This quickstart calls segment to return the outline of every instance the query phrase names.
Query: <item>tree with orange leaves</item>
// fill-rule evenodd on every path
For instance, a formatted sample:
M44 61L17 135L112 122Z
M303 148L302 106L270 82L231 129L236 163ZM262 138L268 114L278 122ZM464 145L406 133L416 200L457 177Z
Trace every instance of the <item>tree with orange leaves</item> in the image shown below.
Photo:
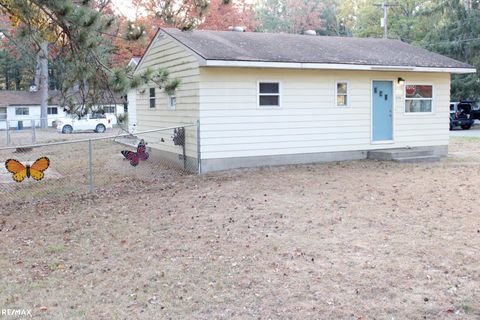
M51 0L47 1L37 0L0 0L0 13L9 18L12 32L4 31L8 36L21 38L25 43L29 43L31 52L40 54L43 62L42 70L46 70L46 63L47 59L55 61L61 71L60 83L62 103L70 112L80 116L89 112L94 105L98 105L102 103L112 104L114 93L125 93L129 88L141 85L146 82L153 82L166 90L172 90L178 85L178 81L169 79L167 70L148 71L143 74L132 78L126 68L115 68L112 64L112 58L116 53L115 39L122 39L126 41L135 41L143 37L145 33L145 28L127 23L124 31L113 15L109 0ZM42 89L47 89L45 84L49 81L44 79ZM46 103L42 108L42 114L46 114ZM48 71L43 71L44 75L48 75Z
M235 26L240 26L244 27L248 30L255 30L257 24L254 18L252 6L244 0L237 0L230 2L222 0L199 1L195 0L181 1L147 0L134 0L133 4L137 9L138 13L134 21L129 21L124 17L119 17L119 22L121 26L145 26L145 37L138 41L133 42L117 37L112 39L116 49L116 54L112 59L112 64L116 66L125 65L133 56L142 56L149 43L160 27L175 27L184 30L195 28L217 30L228 30Z
M228 30L236 26L244 27L246 30L253 31L255 30L258 24L254 17L252 5L243 0L232 1L232 2L226 4L221 0L211 0L202 21L199 25L199 29L220 30Z

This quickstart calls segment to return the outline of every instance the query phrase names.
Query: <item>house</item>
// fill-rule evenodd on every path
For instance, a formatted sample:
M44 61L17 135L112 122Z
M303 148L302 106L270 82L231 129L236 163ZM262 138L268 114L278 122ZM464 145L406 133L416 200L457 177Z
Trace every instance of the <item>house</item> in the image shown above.
M32 122L33 120L37 126L40 122L40 111L41 99L40 92L36 91L31 92L23 91L0 91L0 129L4 131L7 127L12 128L32 127ZM57 119L65 117L65 113L62 108L57 104L48 105L47 114L48 112L48 125L52 127L52 122Z
M40 115L41 97L39 91L8 91L0 90L0 130L4 130L8 127L13 128L31 127L33 122L38 127L40 124ZM50 102L47 110L48 126L52 126L53 121L64 118L66 114L60 104L56 91L49 92ZM114 104L102 105L102 108L107 116L110 118L113 124L117 124L117 116L124 113L123 106L119 98Z
M200 122L200 136L196 139L194 130L187 130L186 155L194 163L200 157L201 172L243 167L360 159L366 158L368 151L398 148L411 148L430 151L436 155L447 155L449 135L450 74L476 72L475 67L397 40L366 38L339 37L223 31L182 31L175 29L160 29L136 68L135 74L139 74L149 68L168 68L172 77L182 81L174 96L168 96L153 84L137 90L135 101L138 131ZM149 146L162 157L178 158L179 150L168 140L153 139ZM200 145L197 151L197 139Z

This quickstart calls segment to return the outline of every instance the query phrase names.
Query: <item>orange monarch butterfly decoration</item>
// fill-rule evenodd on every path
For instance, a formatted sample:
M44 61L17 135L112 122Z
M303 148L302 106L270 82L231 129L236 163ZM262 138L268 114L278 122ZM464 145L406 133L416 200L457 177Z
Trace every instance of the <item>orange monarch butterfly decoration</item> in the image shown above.
M44 175L44 171L49 167L50 161L47 157L41 157L35 161L32 165L24 165L18 161L13 159L8 159L5 163L6 169L11 173L13 173L12 179L17 182L22 182L26 177L28 178L32 177L34 179L38 181L43 179Z

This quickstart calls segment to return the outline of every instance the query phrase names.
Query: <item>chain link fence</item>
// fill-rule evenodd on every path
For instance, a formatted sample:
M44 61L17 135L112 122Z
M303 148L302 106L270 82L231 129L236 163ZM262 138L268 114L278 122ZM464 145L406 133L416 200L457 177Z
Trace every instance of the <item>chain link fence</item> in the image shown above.
M0 122L0 146L9 146L16 145L33 144L37 143L37 131L40 127L41 119L32 119L12 120L2 119ZM51 127L51 120L50 125Z
M133 135L126 133L120 129L112 129L103 134L95 133L62 134L51 128L40 130L36 127L35 138L36 143L24 143L32 140L32 131L26 131L11 134L8 146L5 132L0 132L4 136L0 148L0 203L39 201L64 197L79 199L89 193L101 194L103 192L128 190L140 185L149 185L160 179L174 179L182 175L197 173L199 168L198 157L198 124L182 124L178 126L141 131ZM145 144L145 149L137 148L142 140ZM45 160L36 161L48 157L48 168Z

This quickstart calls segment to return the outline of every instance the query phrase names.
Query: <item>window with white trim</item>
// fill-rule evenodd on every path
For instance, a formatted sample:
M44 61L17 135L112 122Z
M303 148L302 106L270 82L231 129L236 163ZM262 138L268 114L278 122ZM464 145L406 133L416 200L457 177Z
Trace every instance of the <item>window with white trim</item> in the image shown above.
M173 110L176 109L176 103L177 103L176 99L176 95L172 95L168 97L169 99L169 108Z
M15 110L15 114L18 115L29 115L29 108L27 107L16 107Z
M149 104L150 108L155 108L156 105L155 96L156 98L155 93L155 88L150 88L149 91Z
M116 106L104 106L103 109L105 113L109 113L116 114Z
M344 81L336 81L335 85L336 105L338 107L343 107L348 106L348 99L349 101L348 94L348 82Z
M50 115L57 115L58 113L58 108L56 107L48 107L47 110L47 114Z
M259 107L280 107L280 82L258 82L258 101Z
M405 86L405 113L427 113L432 112L433 96L433 85L419 85L411 84Z

